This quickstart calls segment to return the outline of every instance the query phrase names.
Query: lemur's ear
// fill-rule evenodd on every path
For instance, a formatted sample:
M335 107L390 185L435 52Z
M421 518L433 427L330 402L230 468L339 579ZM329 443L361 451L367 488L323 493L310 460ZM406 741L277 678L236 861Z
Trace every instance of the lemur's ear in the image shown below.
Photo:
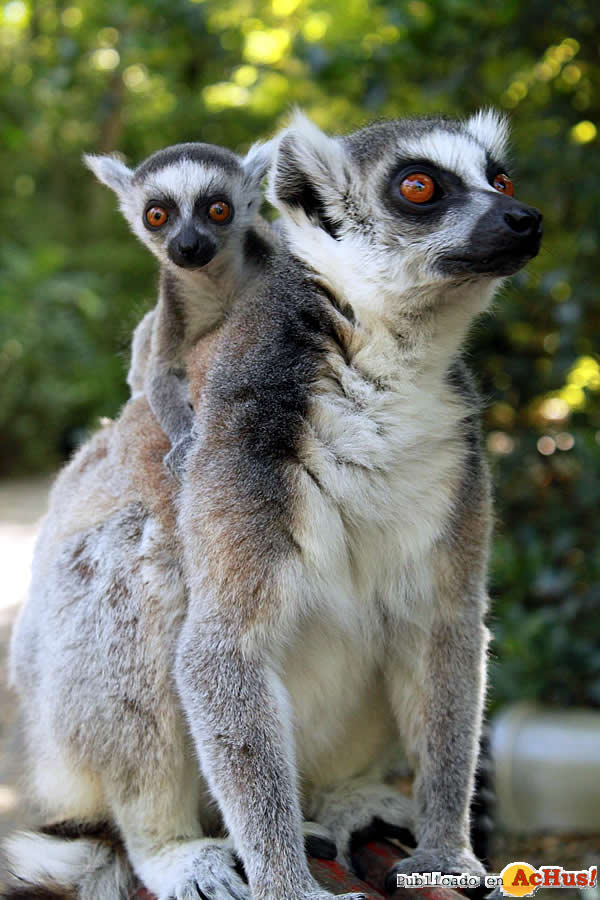
M499 159L503 159L508 149L509 135L509 123L507 117L490 107L481 109L467 120L466 129L483 144L485 148L491 152Z
M275 151L275 142L273 139L266 142L259 141L253 144L242 161L242 165L247 176L253 184L260 185L267 173L272 162Z
M269 199L283 213L295 218L298 212L303 212L312 222L336 237L336 219L347 181L347 167L344 149L340 141L327 136L303 114L296 113L290 125L283 133L279 141L275 160L271 170L269 189Z
M129 190L134 173L121 160L114 156L108 155L102 155L84 154L83 160L85 164L96 176L98 180L110 188L119 195L124 193Z

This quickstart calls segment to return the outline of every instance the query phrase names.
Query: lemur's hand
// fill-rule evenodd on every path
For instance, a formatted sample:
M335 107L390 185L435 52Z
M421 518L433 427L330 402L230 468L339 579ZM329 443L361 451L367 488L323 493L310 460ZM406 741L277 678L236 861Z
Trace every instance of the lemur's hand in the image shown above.
M194 442L193 435L190 434L176 442L168 453L164 456L163 461L170 473L178 482L182 482L183 473L188 452Z

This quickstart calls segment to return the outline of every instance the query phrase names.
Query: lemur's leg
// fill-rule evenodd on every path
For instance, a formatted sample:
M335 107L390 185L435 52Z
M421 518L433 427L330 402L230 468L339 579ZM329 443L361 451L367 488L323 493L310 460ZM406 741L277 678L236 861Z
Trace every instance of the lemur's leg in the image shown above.
M485 678L485 664L488 633L483 621L482 597L474 597L455 612L449 604L443 611L438 607L429 630L407 626L398 631L395 650L391 646L387 673L391 699L407 752L416 772L413 790L416 816L415 831L418 845L414 855L394 867L394 873L442 871L446 873L467 872L481 874L485 871L470 849L469 817L481 727Z
M90 532L64 540L41 584L38 578L28 610L39 625L34 633L39 646L33 670L40 683L28 716L45 726L30 733L30 747L38 759L38 771L47 761L51 773L39 788L40 799L51 800L65 790L69 796L61 808L55 804L55 812L92 824L100 817L117 825L137 875L160 900L196 900L200 897L250 899L249 891L235 870L231 850L225 842L204 839L199 818L202 794L206 795L174 682L173 670L177 638L185 612L186 596L172 535L134 502ZM22 657L27 648L28 621L21 630ZM80 865L80 878L88 876L91 864ZM71 870L71 882L81 881Z
M147 888L161 900L193 900L203 896L249 900L249 890L235 870L231 848L225 841L204 838L199 816L202 795L206 794L173 679L174 658L186 600L180 574L168 550L168 535L151 520L138 517L122 521L93 547L92 555L84 548L77 560L89 571L95 569L94 581L87 584L89 627L96 630L95 656L87 665L88 716L87 731L95 727L99 734L92 748L96 771L100 771L107 804L123 838L134 869ZM112 547L113 559L107 559L106 546Z
M186 779L181 771L159 772L149 770L142 775L134 793L124 792L116 785L112 786L111 804L114 817L124 838L129 857L137 874L145 886L157 896L158 900L198 900L204 896L216 900L251 900L250 891L235 869L236 863L230 840L204 837L197 819L197 795L195 778Z
M403 794L393 786L364 777L346 780L329 789L314 795L310 808L311 813L318 822L326 827L327 831L336 844L338 860L347 867L351 867L352 838L358 832L371 828L382 835L395 836L403 835L414 828L414 812L412 798Z
M162 429L171 441L172 448L165 458L165 462L175 476L179 477L186 456L192 441L193 411L189 403L188 388L184 364L185 334L186 325L183 301L179 295L176 282L163 277L161 284L161 294L153 329L151 361L147 368L146 391L151 408Z
M187 382L183 369L159 366L150 379L147 392L151 408L159 423L171 442L173 448L164 456L164 463L175 478L180 479L183 471L185 461L193 442L193 413L188 399Z
M207 584L197 593L199 584L192 579L188 617L182 633L178 654L177 681L197 748L203 772L218 803L237 850L243 861L254 900L327 900L333 895L319 887L310 874L305 857L295 764L293 737L286 691L259 636L254 640L246 632L245 611L239 610L233 622L227 618L227 597L213 605L206 592ZM356 900L363 895L351 894L344 897Z

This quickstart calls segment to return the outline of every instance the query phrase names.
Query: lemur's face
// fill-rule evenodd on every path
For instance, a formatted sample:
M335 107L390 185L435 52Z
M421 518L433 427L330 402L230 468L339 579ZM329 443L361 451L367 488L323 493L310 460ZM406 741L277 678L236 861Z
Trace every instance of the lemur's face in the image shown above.
M414 267L447 276L494 277L513 274L538 253L542 234L542 215L538 210L518 201L505 158L505 125L494 116L474 117L466 128L451 122L410 122L393 130L397 149L392 158L383 162L371 183L371 208L374 221L382 208L391 240L389 248L397 247ZM350 147L361 161L365 159L364 133L349 140Z
M193 145L193 149L184 151L178 147L160 151L137 168L132 181L132 192L127 204L127 216L137 234L162 262L168 262L185 269L201 269L229 247L238 251L237 236L250 225L260 201L259 188L249 189L240 163L234 155L223 149L206 145Z
M239 254L244 235L256 217L261 201L260 183L268 161L268 151L258 158L256 153L243 160L224 148L200 143L176 145L157 152L132 171L112 157L86 157L86 161L102 181L118 193L121 209L134 232L164 265L190 270L200 270L219 260L226 264L228 254Z
M330 234L340 248L347 247L348 265L360 257L365 277L381 283L395 279L400 289L426 284L497 279L512 274L538 253L542 232L542 213L517 199L518 185L513 186L505 158L507 129L505 121L492 112L484 112L464 122L435 119L401 120L376 124L344 138L328 138L307 120L299 117L281 140L271 182L271 195L297 236L316 226Z

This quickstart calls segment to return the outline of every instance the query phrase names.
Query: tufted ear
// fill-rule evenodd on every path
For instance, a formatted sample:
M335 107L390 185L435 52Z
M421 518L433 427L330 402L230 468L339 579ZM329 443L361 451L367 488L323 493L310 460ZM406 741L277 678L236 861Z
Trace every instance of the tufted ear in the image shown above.
M346 181L346 164L344 148L339 141L326 135L302 113L296 113L289 127L285 129L279 140L275 160L271 170L269 189L269 199L283 213L295 218L300 211L314 223L335 237L338 229L336 210L343 195Z
M466 123L466 129L488 150L496 157L502 159L507 154L509 139L509 123L507 117L492 108L483 108L469 118Z
M250 182L256 186L260 185L268 171L274 156L276 147L276 143L274 139L265 142L259 141L253 144L242 161L243 168Z
M133 171L126 166L120 159L115 156L109 155L102 155L84 154L83 159L85 164L96 176L98 180L113 190L116 194L120 196L127 192L131 186L133 175Z

